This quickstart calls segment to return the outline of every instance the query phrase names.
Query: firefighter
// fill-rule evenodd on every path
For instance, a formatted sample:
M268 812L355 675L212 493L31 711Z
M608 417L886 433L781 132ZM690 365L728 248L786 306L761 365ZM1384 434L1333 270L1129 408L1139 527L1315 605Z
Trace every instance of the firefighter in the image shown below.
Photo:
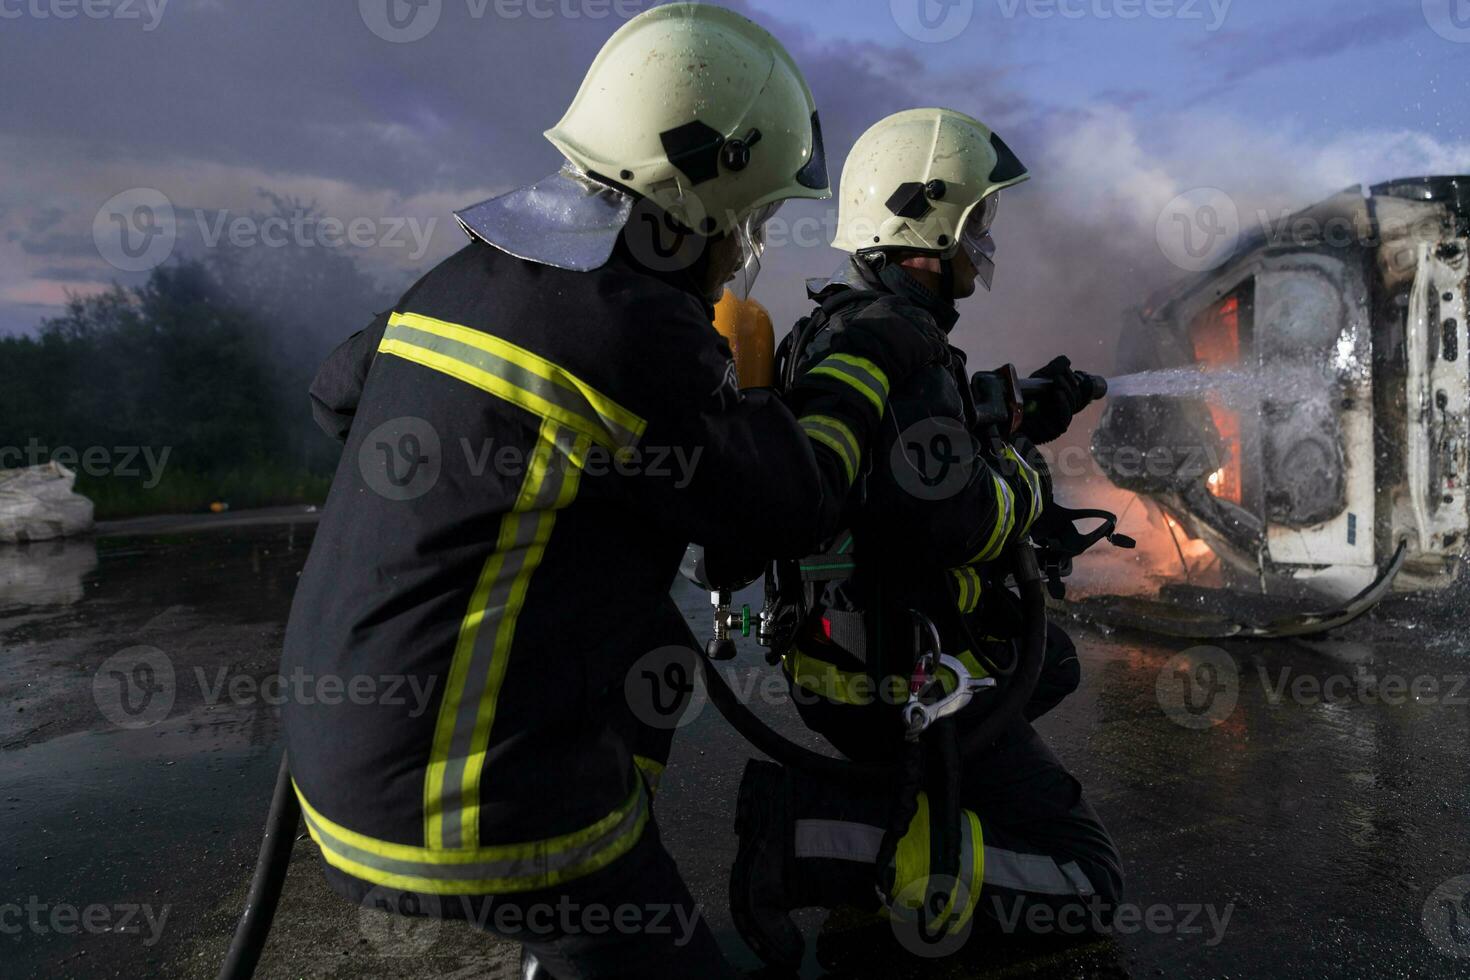
M846 530L831 549L842 561L802 563L821 583L817 608L782 662L802 718L853 761L898 764L906 745L900 707L908 694L913 647L909 609L936 625L942 645L976 679L1003 672L1015 661L1020 627L1017 598L1004 587L1007 566L1000 561L1029 531L1049 499L1049 482L1034 446L1061 435L1085 402L1080 381L1062 357L1035 375L1052 381L1027 405L1020 429L995 445L982 440L963 352L951 347L949 363L930 365L894 386L877 439L848 498ZM991 283L995 252L991 231L1001 191L1028 179L1028 172L1000 137L972 117L945 109L915 109L879 121L857 142L844 168L835 247L850 254L834 278L808 283L817 310L796 326L784 349L788 382L822 373L825 356L849 331L881 324L895 333L919 327L950 332L960 316L954 302ZM960 759L957 900L942 922L950 935L968 929L976 907L994 919L1021 924L1034 903L1076 915L1116 903L1122 883L1118 854L1080 789L1029 724L1078 685L1077 652L1064 632L1051 626L1041 681L1022 717L980 756ZM890 914L907 915L930 870L931 842L940 838L924 793L887 866L874 869L897 803L887 786L863 791L763 762L751 762L741 786L737 824L741 844L732 879L732 910L743 935L770 963L799 963L804 941L786 913L799 907L876 906L875 879ZM961 733L976 722L974 704L955 718Z
M335 696L292 701L282 713L297 795L332 888L355 902L405 914L461 919L521 942L554 977L732 976L660 839L649 806L669 745L631 709L622 687L632 665L651 650L693 643L669 590L687 542L770 551L807 548L836 527L838 511L877 428L890 386L948 354L941 334L923 325L854 329L788 400L738 389L729 348L712 328L712 301L739 270L755 270L763 223L782 200L830 196L820 129L810 90L787 51L755 23L716 6L671 3L632 18L602 48L564 118L545 134L567 160L559 174L459 213L471 240L330 357L311 389L318 421L346 444L292 608L281 669L330 680ZM428 691L426 711L401 692Z

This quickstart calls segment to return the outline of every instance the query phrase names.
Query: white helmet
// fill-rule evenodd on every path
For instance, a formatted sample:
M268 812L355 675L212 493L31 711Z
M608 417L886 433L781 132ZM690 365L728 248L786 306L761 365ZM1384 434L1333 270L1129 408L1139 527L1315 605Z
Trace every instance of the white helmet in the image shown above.
M772 35L748 19L716 5L677 2L648 10L629 21L603 46L561 122L544 134L580 172L648 198L690 230L709 236L740 228L755 213L768 217L780 201L793 198L824 199L831 196L821 133L813 97L795 61Z
M904 111L879 121L858 140L849 155L843 171L838 228L832 247L854 254L891 249L902 249L952 258L963 246L987 289L993 272L994 244L989 232L998 204L998 191L1029 179L1029 173L1005 143L982 122L952 109L924 108Z

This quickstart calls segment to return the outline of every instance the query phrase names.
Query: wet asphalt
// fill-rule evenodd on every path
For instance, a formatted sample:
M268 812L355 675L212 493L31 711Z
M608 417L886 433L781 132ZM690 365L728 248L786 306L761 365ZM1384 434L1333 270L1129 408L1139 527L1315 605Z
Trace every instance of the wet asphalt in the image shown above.
M1082 688L1037 726L1082 784L1125 855L1129 910L1104 936L1051 935L1040 939L977 933L961 953L941 961L904 955L883 925L824 922L806 912L809 977L1470 977L1470 646L1433 599L1386 604L1361 623L1322 639L1201 646L1071 624L1085 670ZM309 516L294 512L106 527L97 538L0 550L0 977L211 977L218 968L246 892L279 753L275 708L252 692L275 668L292 589L313 534ZM300 840L273 938L258 975L265 977L513 977L517 951L459 924L401 920L347 906L325 890L313 844ZM750 970L758 964L735 935L726 910L725 881L734 852L733 801L748 748L708 705L681 729L656 807L662 833L731 959ZM708 633L705 597L679 582L675 591L698 633ZM788 704L761 704L761 714L811 746ZM752 646L735 667L737 684L769 669ZM153 672L114 674L116 664L141 662Z

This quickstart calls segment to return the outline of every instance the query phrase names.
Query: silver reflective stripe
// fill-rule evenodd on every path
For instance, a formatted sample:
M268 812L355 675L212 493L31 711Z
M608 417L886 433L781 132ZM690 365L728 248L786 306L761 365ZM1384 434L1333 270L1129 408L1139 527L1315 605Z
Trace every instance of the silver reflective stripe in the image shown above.
M465 804L462 793L464 770L471 748L482 696L487 686L499 632L514 584L524 567L539 521L537 513L512 513L505 515L504 520L513 527L513 546L506 551L497 576L491 588L475 643L455 721L449 755L445 765L443 789L443 842L445 849L465 847L463 820Z
M1085 897L1095 894L1095 890L1091 884L1090 880L1075 861L1062 865L1061 869L1073 883L1076 887L1078 894Z
M846 475L850 483L854 479L861 459L861 449L852 432L837 420L826 416L804 416L799 421L802 430L809 435L838 452L842 459Z
M874 363L867 359L844 354L837 354L828 357L809 373L815 375L829 375L843 381L863 394L881 414L889 392L888 382Z
M422 862L388 857L353 845L341 839L303 808L303 815L320 846L328 854L385 874L428 879L435 882L485 882L487 891L531 888L568 870L596 860L633 833L647 814L647 801L641 780L636 780L635 792L615 822L598 835L575 846L557 850L533 844L504 846L505 857L485 857L479 860ZM481 848L480 854L493 854L498 847ZM447 852L435 852L450 857Z
M513 387L529 393L590 425L600 424L615 445L626 447L636 445L641 434L630 430L616 419L603 414L576 390L558 384L492 351L418 328L399 318L392 318L383 336L386 341L399 341L443 356L497 378Z
M1075 862L1071 864L1081 882L1089 891L1082 892L1076 879L1059 867L1053 859L1044 855L1021 853L985 846L984 884L1032 894L1059 895L1091 894L1091 885Z
M818 858L856 861L870 864L876 862L884 833L883 829L865 824L831 820L810 819L795 821L794 856L798 858Z
M554 443L538 442L525 481L540 478L538 485L521 488L531 492L528 511L511 511L504 515L501 536L509 534L509 543L486 601L460 697L443 778L443 846L448 849L466 847L465 812L469 802L463 798L465 767L476 752L475 738L481 706L486 697L496 698L498 691L490 691L490 675L496 663L496 646L505 644L500 634L506 624L512 593L522 575L535 570L526 568L544 514L554 508L572 470L568 457L572 452L577 433L548 421L542 431L550 430ZM546 456L546 470L538 475L535 463L538 453Z

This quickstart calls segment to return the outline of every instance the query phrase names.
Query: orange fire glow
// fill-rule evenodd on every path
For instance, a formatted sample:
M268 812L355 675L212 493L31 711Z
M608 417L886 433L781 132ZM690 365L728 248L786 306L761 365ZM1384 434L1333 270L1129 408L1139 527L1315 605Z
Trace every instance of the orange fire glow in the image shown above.
M1241 356L1240 327L1240 300L1233 295L1199 315L1189 327L1197 361L1205 368L1228 367L1238 364ZM1208 489L1216 496L1239 505L1242 501L1241 420L1238 413L1209 400L1207 404L1214 423L1229 452L1229 460L1207 480Z

